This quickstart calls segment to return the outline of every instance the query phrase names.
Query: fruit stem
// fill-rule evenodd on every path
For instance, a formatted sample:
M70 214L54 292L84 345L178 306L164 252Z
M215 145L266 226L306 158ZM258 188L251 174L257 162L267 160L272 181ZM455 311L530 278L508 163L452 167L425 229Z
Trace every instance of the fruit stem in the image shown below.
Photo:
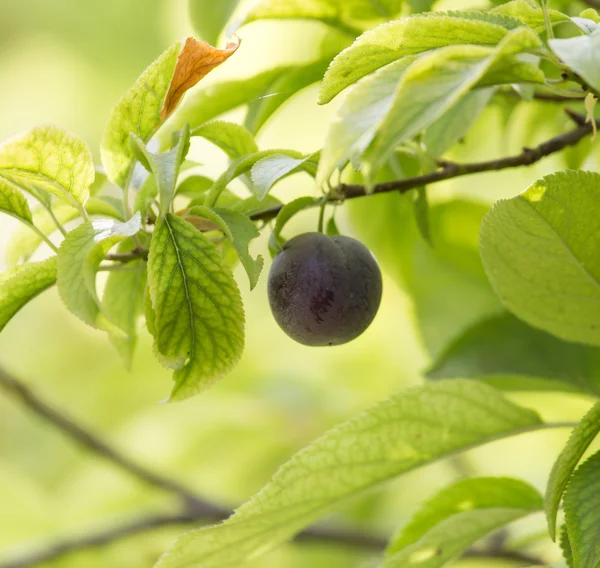
M324 233L324 219L325 209L329 199L329 195L327 194L321 199L319 216L318 223L318 232L323 233Z

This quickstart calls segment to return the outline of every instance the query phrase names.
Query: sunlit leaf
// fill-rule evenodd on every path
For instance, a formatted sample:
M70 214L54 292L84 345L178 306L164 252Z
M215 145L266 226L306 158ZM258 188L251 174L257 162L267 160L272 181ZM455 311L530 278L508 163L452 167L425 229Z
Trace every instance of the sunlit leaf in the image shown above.
M564 498L565 519L572 553L573 564L577 568L596 568L600 562L600 540L598 536L600 529L600 451L591 457L578 468L572 476L567 487Z
M573 555L571 547L567 528L566 524L561 527L559 542L563 557L566 563L569 568L574 568Z
M39 294L55 284L57 275L56 257L54 256L44 261L26 264L0 274L0 332L13 316L25 305Z
M258 151L258 147L252 135L244 126L232 122L220 121L213 121L195 128L191 131L191 136L203 137L220 148L232 159L236 159L248 154L253 153Z
M318 202L317 199L307 196L296 199L284 205L277 215L274 228L271 237L269 245L270 251L273 257L277 254L283 245L285 241L281 236L281 232L289 220L296 214L304 209L315 206Z
M101 304L96 291L96 272L106 253L119 242L137 233L141 228L140 216L137 214L126 223L108 219L83 223L68 234L60 246L57 263L58 289L61 297L67 308L84 322L93 327L113 332L118 332L114 325L101 310Z
M544 30L545 26L544 15L542 9L526 0L512 0L494 8L490 12L494 14L510 16L522 22L529 27L538 31ZM548 9L548 14L552 23L570 20L568 16L552 9Z
M156 565L161 568L181 568L192 564L197 568L213 568L239 567L283 542L345 500L400 474L452 453L500 438L539 428L542 424L536 413L509 402L492 388L469 381L458 380L426 385L401 392L363 412L326 433L287 462L257 495L237 510L231 518L220 525L184 534Z
M249 253L248 248L250 241L261 235L253 222L249 218L249 217L239 212L220 208L211 208L199 206L194 206L189 211L189 215L198 215L211 221L217 225L225 234L235 249L237 254L249 277L251 290L255 287L263 267L264 261L263 257L259 255L256 259L252 258Z
M81 210L89 194L89 188L94 180L95 171L91 153L85 142L71 132L53 126L35 128L6 142L0 146L0 176L7 179L38 197L40 191L52 194Z
M30 208L23 194L19 188L12 183L5 179L0 178L0 211L25 222L29 224L33 222Z
M148 262L148 280L151 303L154 319L148 326L154 330L156 352L161 356L161 363L173 369L175 385L171 394L171 400L180 400L194 395L206 388L230 370L237 362L243 349L244 339L244 314L239 291L230 271L223 261L214 244L188 222L168 213L164 218L159 219L153 233Z
M545 498L545 509L550 535L554 540L556 537L556 519L560 503L574 470L589 446L600 431L600 403L596 403L573 430L567 443L560 454L551 471L547 486Z
M225 49L217 49L204 42L200 42L191 37L173 45L148 67L112 111L104 135L101 148L103 165L110 180L120 186L124 186L131 172L134 159L129 137L130 133L134 134L146 144L163 123L174 111L186 91L197 83L213 69L230 57L239 48L239 42L230 43Z
M287 176L300 171L305 171L313 176L316 175L317 164L311 160L312 156L301 158L294 158L288 155L282 154L273 154L262 159L255 163L251 170L251 178L255 187L254 192L258 199L263 199L274 185L279 181Z
M600 28L596 28L593 32L587 35L578 36L564 39L552 39L548 41L553 52L575 72L579 74L591 87L597 91L600 90L600 66L597 64L600 57Z
M600 264L596 252L600 242L598 203L599 174L580 171L566 171L543 177L517 197L497 203L486 217L481 230L481 254L488 276L495 291L510 311L531 325L545 330L565 340L600 345Z
M200 35L200 37L212 45L216 45L226 25L232 16L239 3L240 0L219 0L215 3L214 0L188 0L189 9L191 22Z

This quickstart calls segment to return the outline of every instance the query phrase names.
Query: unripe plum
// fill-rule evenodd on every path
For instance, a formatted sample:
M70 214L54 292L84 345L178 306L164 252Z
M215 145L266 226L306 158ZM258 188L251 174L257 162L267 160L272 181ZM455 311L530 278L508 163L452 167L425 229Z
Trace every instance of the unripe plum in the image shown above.
M380 304L382 292L382 277L378 264L369 250L355 239L344 236L329 237L321 233L312 232L299 235L289 240L275 257L268 277L268 293L271 310L279 326L291 337L300 343L311 346L336 345L351 341L365 331L375 317Z

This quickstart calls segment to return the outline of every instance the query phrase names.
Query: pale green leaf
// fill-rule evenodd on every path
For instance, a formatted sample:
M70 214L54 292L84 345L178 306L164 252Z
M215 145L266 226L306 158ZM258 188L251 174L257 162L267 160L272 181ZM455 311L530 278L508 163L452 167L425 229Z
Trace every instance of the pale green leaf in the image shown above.
M548 482L545 497L545 509L550 535L554 540L556 537L556 522L559 506L565 490L574 471L586 450L600 431L600 403L596 403L587 413L573 430L569 439L552 468Z
M519 28L508 33L495 49L475 46L452 46L439 49L432 53L421 56L404 73L397 87L389 110L377 128L374 138L366 151L363 163L367 185L372 186L375 173L390 157L395 148L403 142L411 138L430 125L452 107L492 69L493 65L504 57L541 45L537 35L527 28Z
M194 27L199 33L200 37L212 45L216 45L227 24L238 6L240 0L219 0L216 2L213 0L188 0L189 11L191 21Z
M106 253L119 242L137 233L142 225L139 213L126 223L108 219L91 222L85 222L69 233L60 246L57 263L58 287L61 298L70 311L90 326L112 332L118 333L114 325L101 310L101 304L96 292L96 272Z
M26 264L0 274L0 332L13 316L25 305L39 294L55 284L57 275L56 255L44 261Z
M155 350L161 357L161 362L175 370L174 377L175 385L171 394L171 400L180 400L194 395L207 387L230 370L241 356L244 342L244 313L239 291L230 271L222 259L214 244L188 222L168 213L164 218L159 219L153 233L148 262L148 279L151 303L154 313L154 321L148 326L155 331Z
M256 285L264 264L264 258L260 255L255 259L250 256L248 249L250 241L260 236L260 234L254 222L250 220L248 216L238 212L226 209L218 208L213 209L201 206L194 206L189 211L189 215L198 215L215 223L225 234L233 246L248 275L250 283L251 291Z
M134 158L130 143L130 132L136 135L143 143L147 143L177 107L184 94L214 68L222 63L236 51L239 43L231 43L224 49L217 49L190 37L171 46L145 70L132 87L112 110L101 144L102 161L108 178L114 183L122 187L126 184L131 173L134 162Z
M600 242L598 194L600 174L580 171L564 171L545 177L531 185L525 192L514 198L498 202L484 220L481 231L481 255L492 287L509 310L526 322L565 340L600 345L600 264L597 253Z
M559 542L563 557L566 563L569 568L574 568L573 555L570 543L567 527L566 525L563 525L560 532Z
M29 224L33 224L32 214L29 206L23 194L19 188L9 181L0 177L0 211L25 222Z
M591 457L577 469L571 478L564 497L565 519L572 553L573 565L577 568L597 568L600 563L600 540L598 536L600 529L600 451Z
M336 223L334 216L332 215L328 221L326 227L326 234L331 237L331 236L335 236L340 234L339 230Z
M122 357L127 368L131 368L132 358L137 342L137 326L140 315L144 313L144 296L146 285L146 265L144 261L139 260L127 264L126 269L109 272L102 298L102 310L108 319L116 325L125 335L112 332L109 336L111 342ZM125 241L116 249L121 253L130 252L133 246L131 242Z
M243 125L225 121L213 121L195 128L191 131L191 136L203 137L220 148L232 159L236 159L259 150L252 134Z
M384 66L405 56L417 54L447 46L473 44L495 46L506 36L508 30L501 25L472 17L483 12L474 12L467 15L436 13L412 16L383 24L363 34L348 48L342 52L333 60L326 73L321 88L319 103L324 104L332 100L337 94L363 77Z
M460 378L499 379L493 383L500 386L504 377L522 378L524 389L527 385L526 378L548 379L547 389L584 391L596 395L600 394L600 348L563 341L547 333L530 326L508 313L502 313L476 323L448 346L427 372L428 377L434 379Z
M318 200L308 196L304 196L296 199L284 205L279 212L276 218L274 228L270 238L269 245L270 252L273 257L280 251L285 241L281 236L281 232L289 220L296 214L304 209L315 206L318 202Z
M253 191L258 199L263 199L274 185L279 181L287 176L300 171L304 171L313 176L316 175L317 165L311 160L312 155L302 158L294 158L288 155L282 154L273 154L258 161L254 164L251 170L251 178L254 185Z
M391 555L416 543L438 524L451 517L476 510L491 510L504 509L533 511L542 510L543 500L539 492L525 482L516 479L496 477L480 477L462 480L442 490L422 507L399 533L391 539L387 549L387 554ZM455 519L451 525L458 524Z
M442 155L457 142L465 136L488 103L494 92L494 89L480 89L469 93L425 130L422 141L430 155L437 157Z
M152 174L147 176L136 194L134 202L134 212L139 212L144 220L148 214L150 202L153 202L158 194L158 190L155 176Z
M210 189L214 183L214 180L202 175L192 175L180 182L176 189L176 193L190 197L196 197L200 194L204 193Z
M432 245L429 215L429 204L427 195L427 191L425 187L419 187L413 193L413 206L416 224L422 238L431 245Z
M43 242L43 240L39 233L32 231L28 226L19 226L12 234L6 249L6 260L7 266L11 267L29 260ZM32 222L44 236L50 236L58 230L58 227L46 208L42 206L38 206L32 210ZM77 218L79 214L77 210L64 202L60 201L52 205L53 213L59 223L64 224Z
M585 18L591 20L596 23L600 23L600 16L597 10L593 8L587 8L580 13L580 17Z
M240 200L228 207L236 211L249 216L265 211L280 207L283 205L280 200L268 194L264 199L260 200L255 196L253 196Z
M54 126L35 128L6 142L0 146L0 176L9 180L38 197L39 190L52 194L80 209L89 195L89 187L94 182L95 171L91 153L84 141L72 133Z
M184 534L156 565L161 568L216 568L239 567L288 539L303 528L349 498L400 474L445 456L500 438L525 432L543 426L536 412L518 406L507 400L492 388L470 381L458 380L425 385L401 392L363 412L326 433L287 462L257 495L237 510L231 518L220 525Z
M545 26L544 15L542 9L526 0L513 0L489 10L493 14L509 16L519 20L529 27L538 31L543 31ZM551 22L555 23L569 20L568 16L550 8L548 12Z
M385 568L439 568L463 554L469 547L482 538L512 522L537 512L538 508L528 508L524 506L509 507L502 505L496 508L468 511L459 513L444 520L433 528L414 544L386 558L380 567Z
M185 125L181 132L178 133L177 140L173 148L163 153L156 154L149 151L143 141L133 133L130 134L130 140L133 151L140 161L154 176L157 192L160 200L161 214L164 215L170 208L171 202L175 196L177 180L179 173L180 167L189 150L190 138L190 133L189 126Z
M113 218L124 222L125 217L122 200L109 196L103 195L101 196L91 196L86 202L85 209L90 216L100 216Z
M591 34L564 39L552 39L548 41L553 52L575 72L579 74L595 91L600 91L600 65L597 64L600 59L600 28L596 28Z

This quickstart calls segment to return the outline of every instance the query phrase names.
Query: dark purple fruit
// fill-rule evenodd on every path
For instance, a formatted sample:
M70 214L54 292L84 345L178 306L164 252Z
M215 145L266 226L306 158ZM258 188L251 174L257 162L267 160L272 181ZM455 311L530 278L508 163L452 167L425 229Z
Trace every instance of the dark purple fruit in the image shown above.
M268 278L268 292L271 309L277 323L290 337L303 344L312 346L337 345L351 341L365 331L374 318L379 307L382 293L382 278L378 264L368 249L355 239L343 236L329 237L321 233L314 232L302 234L288 241L274 259Z

